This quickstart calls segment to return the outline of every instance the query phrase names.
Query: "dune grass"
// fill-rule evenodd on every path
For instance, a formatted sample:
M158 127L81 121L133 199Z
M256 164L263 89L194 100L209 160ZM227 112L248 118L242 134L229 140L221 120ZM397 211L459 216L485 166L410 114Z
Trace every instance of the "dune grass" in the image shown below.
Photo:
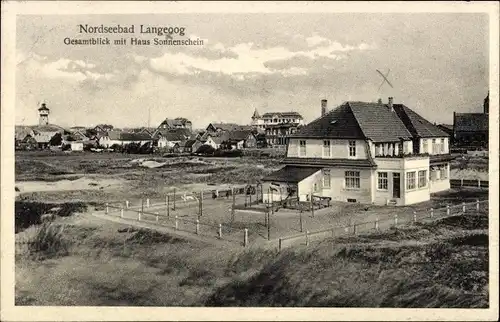
M188 241L164 234L113 223L99 224L65 223L61 229L56 222L40 227L28 256L16 261L16 302L20 305L133 305L156 306L230 306L387 307L488 307L488 256L487 213L477 215L455 216L428 223L420 223L383 232L323 241L305 248L299 246L280 252L274 249L248 249L222 250L200 242Z

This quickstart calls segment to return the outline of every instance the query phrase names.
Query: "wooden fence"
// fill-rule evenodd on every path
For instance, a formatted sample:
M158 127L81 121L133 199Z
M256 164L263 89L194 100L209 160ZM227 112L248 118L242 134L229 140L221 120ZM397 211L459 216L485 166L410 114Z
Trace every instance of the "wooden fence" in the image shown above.
M132 220L141 222L152 223L157 226L169 228L176 230L217 238L240 243L246 247L248 244L248 229L234 229L229 225L206 223L199 219L189 219L180 217L176 215L170 214L170 209L166 208L162 212L158 211L153 212L142 209L136 209L131 207L127 208L108 204L106 204L104 212L108 215L119 217L123 219ZM240 235L241 239L236 239L235 235ZM133 213L133 217L129 217L129 213Z
M459 179L450 179L450 187L454 188L461 187L475 187L488 189L489 187L489 181L482 180L478 179L477 180Z
M342 237L352 235L356 235L362 232L379 231L393 227L397 227L402 224L421 222L425 220L435 220L459 214L463 214L467 211L479 211L482 205L488 205L488 200L481 201L477 200L475 202L465 203L445 207L436 209L431 208L427 213L415 213L408 215L395 214L393 218L381 220L377 219L373 221L359 222L344 226L336 226L314 231L306 231L300 234L279 238L278 243L278 249L281 251L284 247L293 245L293 242L300 241L307 246L313 239L317 240L320 239Z

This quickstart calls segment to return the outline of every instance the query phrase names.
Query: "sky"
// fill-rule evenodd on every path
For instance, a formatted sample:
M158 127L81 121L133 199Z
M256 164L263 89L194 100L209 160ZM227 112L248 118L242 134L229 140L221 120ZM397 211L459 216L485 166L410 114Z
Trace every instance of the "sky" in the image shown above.
M229 14L85 15L21 15L17 17L16 42L17 65L16 74L16 124L32 125L38 122L38 104L44 101L50 109L50 123L65 126L90 126L105 123L121 127L157 126L166 118L185 117L191 120L194 128L204 128L211 122L231 122L248 125L255 108L260 112L298 111L308 123L320 116L320 100L328 99L328 108L332 109L346 101L377 101L380 97L385 103L390 95L396 103L403 103L432 122L453 124L453 112L481 112L483 100L488 94L488 15L473 13L344 13L304 14L288 13L276 14ZM193 46L131 45L130 38L150 39L163 37L152 34L139 34L140 24L146 26L184 27L185 36L173 35L172 39L203 39L203 45ZM87 34L79 32L79 24L93 26L135 26L135 34ZM63 44L66 37L73 39L107 37L112 41L123 37L127 39L127 45L92 46ZM377 70L387 75L393 88L383 81Z

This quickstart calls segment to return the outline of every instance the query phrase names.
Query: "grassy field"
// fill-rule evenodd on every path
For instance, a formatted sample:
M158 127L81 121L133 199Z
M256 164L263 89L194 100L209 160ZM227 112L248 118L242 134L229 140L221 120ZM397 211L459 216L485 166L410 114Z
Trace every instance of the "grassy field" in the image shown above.
M136 160L146 157L107 153L59 154L55 153L37 154L27 152L16 154L16 183L20 195L16 203L16 305L254 306L435 307L486 307L488 303L488 215L484 211L478 215L457 216L431 223L411 225L381 233L324 241L310 245L307 249L297 246L278 253L275 249L251 247L245 250L240 246L223 248L206 242L142 229L96 217L89 212L94 208L103 209L104 202L121 203L128 199L135 204L146 197L154 201L164 201L165 195L174 189L198 191L222 184L252 183L281 166L278 159L249 157L228 159L214 158L146 158L166 165L158 168L141 167ZM340 204L316 213L314 218L304 214L304 224L306 229L366 220L373 217L393 216L395 212L406 214L441 207L447 204L487 198L487 192L479 190L453 190L434 196L430 202L399 208ZM273 219L273 239L280 234L298 233L299 215L278 211ZM214 201L207 199L204 219L215 223L228 223L230 200ZM251 215L239 214L232 224L238 229L250 228L250 238L264 240L265 229L259 218L251 223ZM186 209L186 216L196 216L195 212ZM462 161L456 171L465 170ZM185 216L180 205L177 215ZM485 171L483 161L479 171Z
M483 212L478 215L473 214L448 218L430 224L419 224L381 233L321 242L306 249L297 247L278 253L275 249L220 249L201 242L186 240L125 225L97 219L85 214L59 218L55 221L41 226L33 226L16 235L17 242L16 263L16 305L134 305L167 306L321 306L344 307L488 307L488 215Z

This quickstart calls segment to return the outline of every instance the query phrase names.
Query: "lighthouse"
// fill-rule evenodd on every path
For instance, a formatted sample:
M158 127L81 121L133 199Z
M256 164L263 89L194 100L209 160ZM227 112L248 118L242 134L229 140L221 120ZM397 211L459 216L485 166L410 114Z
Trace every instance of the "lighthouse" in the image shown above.
M48 118L50 110L47 108L45 103L42 103L39 109L38 108L39 114L39 125L44 126L42 125L47 125L49 124L49 120Z

